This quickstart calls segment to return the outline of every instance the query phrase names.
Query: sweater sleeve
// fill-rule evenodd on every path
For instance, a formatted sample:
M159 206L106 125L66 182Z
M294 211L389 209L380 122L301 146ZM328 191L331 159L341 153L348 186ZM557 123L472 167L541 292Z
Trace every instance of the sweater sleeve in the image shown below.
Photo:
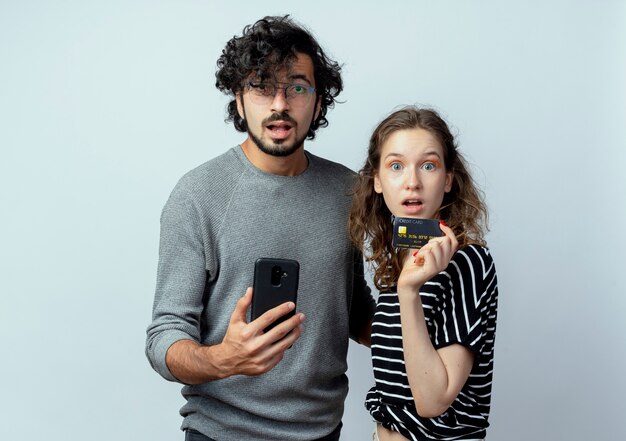
M203 308L203 298L207 276L207 266L200 219L196 208L190 199L183 183L179 182L167 202L162 212L157 281L153 309L152 322L147 330L146 354L153 368L168 381L178 381L170 372L164 360L170 346L177 341L185 339L200 341L200 318Z

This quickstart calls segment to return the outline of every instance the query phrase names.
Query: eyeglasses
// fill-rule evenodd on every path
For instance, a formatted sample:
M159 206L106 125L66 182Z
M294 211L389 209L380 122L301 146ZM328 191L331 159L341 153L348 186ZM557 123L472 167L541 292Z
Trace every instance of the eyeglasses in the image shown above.
M289 104L294 107L304 107L309 103L316 89L314 87L303 84L297 84L265 83L261 82L257 83L249 81L246 85L251 101L256 104L265 105L269 104L273 101L277 91L281 91Z

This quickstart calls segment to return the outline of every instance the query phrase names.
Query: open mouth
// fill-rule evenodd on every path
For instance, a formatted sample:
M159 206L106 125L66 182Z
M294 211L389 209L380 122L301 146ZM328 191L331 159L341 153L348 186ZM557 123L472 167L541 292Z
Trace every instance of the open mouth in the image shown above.
M419 207L423 205L422 201L418 199L408 199L403 202L403 204L404 206L409 207Z
M285 133L289 131L292 127L290 124L283 122L273 122L265 126L267 129L274 133Z

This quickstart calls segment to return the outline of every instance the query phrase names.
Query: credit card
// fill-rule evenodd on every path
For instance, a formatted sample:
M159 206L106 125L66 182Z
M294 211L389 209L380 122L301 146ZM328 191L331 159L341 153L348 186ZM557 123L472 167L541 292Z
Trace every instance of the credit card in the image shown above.
M397 217L394 219L393 238L392 244L396 248L412 248L417 249L427 244L431 238L444 236L440 228L440 224L438 220L430 219L421 219Z

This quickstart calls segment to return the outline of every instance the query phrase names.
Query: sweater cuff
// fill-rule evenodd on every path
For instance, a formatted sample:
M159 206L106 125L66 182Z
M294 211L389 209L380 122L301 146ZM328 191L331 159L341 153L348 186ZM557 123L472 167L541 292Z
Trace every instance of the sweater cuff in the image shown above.
M159 373L164 378L169 381L182 383L170 371L166 363L166 354L171 345L180 340L194 340L193 338L183 331L176 330L172 330L161 336L158 340L154 342L149 355L149 359L153 369Z

